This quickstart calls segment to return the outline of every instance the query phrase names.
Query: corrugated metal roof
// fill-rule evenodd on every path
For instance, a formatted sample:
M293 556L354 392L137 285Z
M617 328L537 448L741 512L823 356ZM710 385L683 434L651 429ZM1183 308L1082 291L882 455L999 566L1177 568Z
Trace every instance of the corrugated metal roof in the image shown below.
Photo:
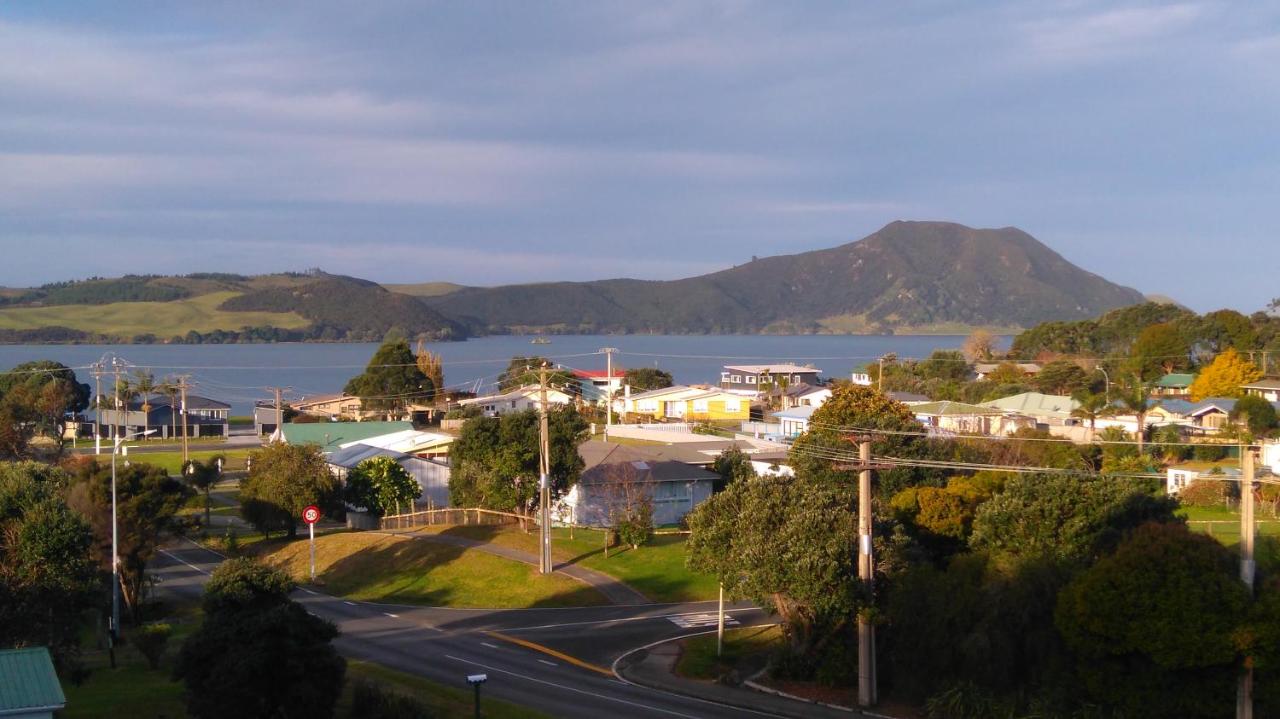
M371 421L367 422L327 422L305 423L285 423L282 428L286 442L290 444L319 444L324 451L330 451L342 444L401 431L413 429L412 423L407 421Z
M1195 379L1195 375L1187 373L1170 373L1163 376L1157 381L1156 385L1163 388L1188 388Z
M0 651L0 712L11 712L24 709L58 709L65 706L66 701L48 652L44 646Z

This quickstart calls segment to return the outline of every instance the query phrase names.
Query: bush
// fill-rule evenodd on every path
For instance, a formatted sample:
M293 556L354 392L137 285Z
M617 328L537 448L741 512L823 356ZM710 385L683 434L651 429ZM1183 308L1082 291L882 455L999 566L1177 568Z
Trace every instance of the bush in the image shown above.
M1194 447L1193 454L1194 459L1198 461L1213 462L1223 459L1226 455L1226 446L1217 444L1198 444Z
M1225 505L1229 497L1228 482L1211 479L1199 479L1192 482L1178 493L1178 499L1185 506L1210 507L1221 506Z
M146 659L149 666L152 670L158 669L169 639L172 634L172 628L169 624L161 623L154 623L140 626L131 633L130 638L131 642Z
M377 684L361 679L354 682L352 705L350 716L354 719L429 719L435 715L431 708L414 698L389 691Z
M652 516L652 506L647 502L640 502L632 509L628 515L617 524L617 534L621 542L635 548L647 544L652 539L654 532Z

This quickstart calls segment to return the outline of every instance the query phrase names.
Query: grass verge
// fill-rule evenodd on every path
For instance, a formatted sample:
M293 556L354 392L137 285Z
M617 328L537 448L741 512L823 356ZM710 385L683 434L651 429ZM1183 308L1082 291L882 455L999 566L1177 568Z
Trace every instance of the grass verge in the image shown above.
M333 593L359 600L458 607L507 608L591 606L607 604L605 598L589 586L560 575L540 576L536 567L475 550L397 536L356 532L345 532L316 537L317 583ZM309 548L306 539L298 541L271 540L253 545L253 551L266 562L279 567L302 581L309 575Z
M128 460L132 463L142 463L155 465L163 468L171 474L180 474L182 465L182 452L180 450L169 452L142 452L131 455ZM246 460L252 449L234 449L232 450L205 450L189 452L189 458L204 462L218 455L225 457L224 471L241 471L245 469Z
M596 530L554 528L553 533L553 554L557 561L569 562L610 575L631 586L656 602L678 602L708 600L717 598L718 585L714 577L689 570L686 565L686 535L656 535L650 544L634 549L627 547L610 547L607 559L604 551L604 531ZM537 554L537 536L535 532L524 533L515 527L465 525L444 527L426 527L423 531L454 534Z
M347 686L335 712L336 717L361 717L359 710L351 704L352 696L351 685L354 679L363 679L376 683L389 690L415 698L435 710L437 717L467 717L473 715L473 692L467 687L451 687L365 661L348 660L347 675ZM482 709L485 717L492 719L541 719L549 715L488 697L482 697Z
M717 636L713 633L688 638L681 643L681 654L674 671L681 676L694 679L717 679L730 671L742 660L748 657L770 653L780 646L783 639L780 628L776 625L738 628L725 631L723 656L716 657Z

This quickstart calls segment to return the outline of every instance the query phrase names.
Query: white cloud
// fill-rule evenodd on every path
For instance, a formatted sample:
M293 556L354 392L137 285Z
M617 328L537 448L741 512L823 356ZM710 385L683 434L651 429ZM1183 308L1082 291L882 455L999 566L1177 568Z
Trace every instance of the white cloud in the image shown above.
M1167 5L1115 8L1027 21L1021 27L1027 47L1039 59L1053 63L1087 63L1105 60L1115 56L1144 52L1152 42L1194 27L1206 12L1202 5L1189 3Z

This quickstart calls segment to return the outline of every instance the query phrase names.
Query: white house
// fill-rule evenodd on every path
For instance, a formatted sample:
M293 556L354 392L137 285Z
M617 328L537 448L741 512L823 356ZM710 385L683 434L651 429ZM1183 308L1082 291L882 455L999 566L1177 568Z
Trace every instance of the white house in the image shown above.
M1274 475L1280 476L1280 440L1272 440L1263 443L1261 449L1261 464L1269 468Z
M1198 468L1181 465L1174 465L1167 468L1166 488L1167 494L1174 495L1197 481L1239 481L1242 472L1237 468L1231 467L1221 468L1218 473L1202 471Z
M464 406L479 406L484 415L492 417L510 413L540 408L540 389L538 385L527 385L507 392L462 400L458 403ZM565 392L552 388L547 388L547 405L568 405L574 403L574 398Z
M869 386L872 384L872 380L869 374L864 372L853 372L851 375L851 383L856 385L865 386Z
M1259 396L1269 402L1280 402L1280 380L1276 379L1264 379L1253 383L1241 386L1247 395Z
M772 413L773 417L777 419L780 425L780 433L783 438L794 439L808 430L812 414L818 408L812 405L802 405L789 409Z
M653 511L653 524L658 525L677 524L696 506L711 496L718 474L696 466L664 458L641 447L637 447L590 441L580 445L579 452L586 465L577 483L556 504L552 511L557 521L587 526L613 526L616 515L636 502L651 502Z
M1038 424L1059 426L1079 423L1070 414L1081 405L1078 401L1068 396L1051 395L1037 392L1026 392L1020 394L980 403L980 406L1028 416L1034 418Z

